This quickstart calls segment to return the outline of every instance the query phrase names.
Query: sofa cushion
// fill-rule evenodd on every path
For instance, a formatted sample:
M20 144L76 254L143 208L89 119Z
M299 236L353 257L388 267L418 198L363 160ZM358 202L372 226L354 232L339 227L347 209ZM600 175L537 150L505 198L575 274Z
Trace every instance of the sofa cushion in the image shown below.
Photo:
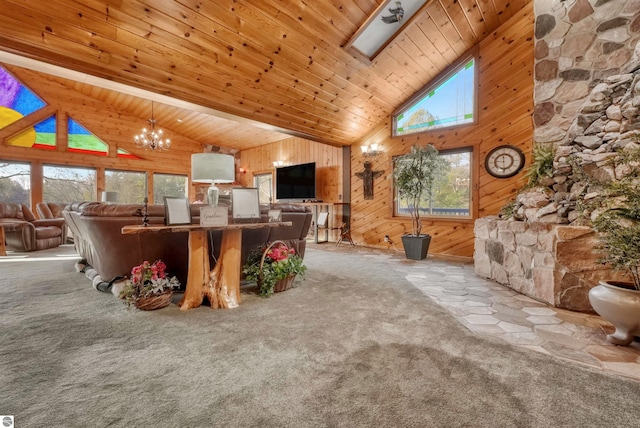
M20 220L25 220L21 204L5 202L5 203L0 204L0 218L12 218Z
M58 237L62 236L62 230L60 227L50 226L44 226L35 228L36 238L37 240ZM45 247L48 248L50 247Z

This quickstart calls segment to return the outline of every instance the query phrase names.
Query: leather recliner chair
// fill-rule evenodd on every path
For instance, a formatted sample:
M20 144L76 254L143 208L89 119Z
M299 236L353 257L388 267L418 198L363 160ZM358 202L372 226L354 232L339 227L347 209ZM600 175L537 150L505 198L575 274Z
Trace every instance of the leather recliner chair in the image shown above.
M40 202L36 204L36 212L40 220L41 219L51 219L64 220L63 212L67 204L63 203L47 202ZM67 225L63 228L62 243L73 242L72 235Z
M30 251L41 250L56 247L63 243L63 231L66 227L64 219L37 219L27 205L7 202L0 202L0 225L4 228L6 243L7 247L17 251Z

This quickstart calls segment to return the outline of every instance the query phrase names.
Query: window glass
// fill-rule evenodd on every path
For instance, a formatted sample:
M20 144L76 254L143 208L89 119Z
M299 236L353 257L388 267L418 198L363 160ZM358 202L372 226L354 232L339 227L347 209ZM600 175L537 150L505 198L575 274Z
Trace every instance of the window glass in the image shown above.
M107 156L109 152L109 146L92 133L82 125L71 118L68 118L68 151L73 152L97 155Z
M431 200L425 200L421 202L420 211L421 216L471 217L471 159L472 153L470 149L452 151L441 151L440 155L446 160L448 165L442 176L436 180ZM407 201L398 198L396 191L394 214L398 216L410 216Z
M393 120L394 124L393 131L394 136L404 135L427 131L434 129L473 123L475 119L475 93L476 89L475 76L475 58L468 59L443 79L434 85L429 86L418 95L417 100L402 109L394 115Z
M146 178L146 172L138 172L115 170L105 170L105 192L115 192L115 202L119 204L142 204L147 193ZM157 201L155 203L162 203Z
M43 202L61 202L66 203L95 200L96 190L96 173L95 169L76 167L65 167L46 165L43 168Z
M154 203L159 204L164 203L164 196L179 197L187 197L187 188L188 180L186 175L176 175L155 173L153 176L153 181Z
M6 202L18 203L26 205L30 207L30 176L31 168L29 163L20 163L0 160L0 200Z
M258 174L254 175L254 187L258 188L259 196L259 204L270 204L272 201L273 178L271 173L266 173L264 174Z

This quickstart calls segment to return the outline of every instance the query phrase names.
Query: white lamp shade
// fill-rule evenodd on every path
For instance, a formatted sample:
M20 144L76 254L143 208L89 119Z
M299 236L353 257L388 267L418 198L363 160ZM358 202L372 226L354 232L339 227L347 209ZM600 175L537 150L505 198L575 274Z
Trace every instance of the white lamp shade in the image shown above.
M118 196L118 192L108 191L103 191L101 197L101 201L104 202L117 202Z
M191 177L193 182L218 183L231 183L235 181L235 163L234 156L225 154L213 153L197 153L191 155Z

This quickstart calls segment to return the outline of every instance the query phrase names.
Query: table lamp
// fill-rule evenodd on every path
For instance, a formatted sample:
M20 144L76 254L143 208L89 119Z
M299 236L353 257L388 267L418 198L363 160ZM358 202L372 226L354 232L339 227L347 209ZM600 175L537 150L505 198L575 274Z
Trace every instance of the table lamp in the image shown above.
M197 153L191 155L191 168L192 182L202 182L211 184L207 192L208 203L213 206L217 206L218 202L219 190L215 184L218 183L231 183L235 181L235 161L234 156L225 154L215 153Z
M105 203L112 204L117 203L118 197L118 192L110 191L103 191L101 195L101 201Z

